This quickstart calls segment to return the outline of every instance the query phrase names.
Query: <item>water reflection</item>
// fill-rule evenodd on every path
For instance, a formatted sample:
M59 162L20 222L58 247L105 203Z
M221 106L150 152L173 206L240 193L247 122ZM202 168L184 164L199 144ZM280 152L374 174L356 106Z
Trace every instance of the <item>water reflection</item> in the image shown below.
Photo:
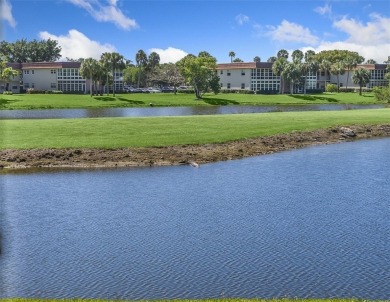
M74 171L59 170L48 173L14 174L0 175L0 183L4 184L0 198L5 217L0 223L4 232L4 253L0 259L2 281L0 297L66 298L71 297L125 299L162 299L235 297L284 298L333 298L388 299L390 291L390 223L389 200L390 162L388 158L390 139L382 139L315 147L234 161L202 165L198 170L187 166Z
M63 118L86 118L109 117L136 117L159 116L178 116L201 115L231 114L254 113L278 112L299 111L313 111L336 110L367 109L382 108L386 105L354 105L326 104L324 105L295 105L291 106L287 105L269 106L203 106L181 107L163 107L129 108L103 108L81 109L56 109L34 110L0 110L0 119L40 119Z

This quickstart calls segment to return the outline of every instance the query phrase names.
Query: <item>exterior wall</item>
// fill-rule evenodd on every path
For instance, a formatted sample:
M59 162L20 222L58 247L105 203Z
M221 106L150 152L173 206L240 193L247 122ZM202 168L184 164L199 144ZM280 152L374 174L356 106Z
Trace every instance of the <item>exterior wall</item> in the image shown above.
M38 90L57 90L57 69L35 69L23 68L22 72L23 74L23 86L26 90L30 88Z
M219 70L218 75L220 78L221 89L244 89L249 90L250 88L251 74L251 70L246 68L242 68L244 69L223 69Z

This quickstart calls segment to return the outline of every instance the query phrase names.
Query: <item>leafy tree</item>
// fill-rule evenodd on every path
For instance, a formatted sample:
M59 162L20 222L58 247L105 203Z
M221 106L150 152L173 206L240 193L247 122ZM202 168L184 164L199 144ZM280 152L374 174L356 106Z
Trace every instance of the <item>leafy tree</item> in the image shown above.
M369 59L364 63L369 64L377 64L377 62L376 61L372 59Z
M19 71L15 70L11 67L7 67L3 69L2 68L1 76L0 74L2 81L3 79L6 83L6 91L9 91L9 84L11 80L11 78L15 77L19 75Z
M202 51L200 52L199 52L198 56L201 57L212 57L210 53L206 51Z
M202 94L208 90L215 79L216 59L211 56L198 56L188 55L178 62L178 65L181 69L183 75L187 82L194 87L195 94L197 99L202 99Z
M280 57L273 63L272 67L272 71L275 75L280 76L280 86L279 93L284 93L284 83L283 72L286 67L288 63L287 59L284 57Z
M229 54L230 59L231 57L231 62L233 62L233 58L234 59L236 55L234 51L230 51Z
M99 65L97 60L92 58L86 58L82 63L80 69L80 75L86 79L90 80L90 94L91 98L93 94L93 84L94 74L96 74L96 70L98 69L98 65Z
M38 41L36 40L30 41L30 42L25 39L21 39L11 43L4 41L0 42L0 55L5 57L8 62L17 62L21 63L32 62L44 62L55 61L61 58L61 48L56 40L51 39Z
M255 62L261 62L261 58L259 56L255 56L253 60Z
M129 65L131 66L127 66L123 72L124 80L124 82L128 84L135 85L137 84L138 74L139 70L138 67L137 67L133 65Z
M139 69L138 76L138 80L137 85L138 89L140 86L140 82L142 70L144 68L147 66L148 59L146 54L142 49L138 51L136 55L136 63Z
M362 93L362 87L368 84L370 81L371 75L369 70L362 68L358 68L360 69L355 70L353 75L352 78L354 83L359 85L359 95L363 94Z
M233 61L233 63L237 63L242 62L244 61L239 58L235 58Z
M334 63L331 68L331 73L337 76L337 92L339 92L340 83L339 78L339 76L344 74L345 72L345 66L343 62L344 61L339 61L335 63Z
M181 84L184 83L185 79L181 72L181 70L179 66L175 64L171 63L168 64L164 64L160 66L161 67L156 70L156 72L152 74L152 79L155 81L164 83L174 87L175 88L174 91L176 95L176 87Z

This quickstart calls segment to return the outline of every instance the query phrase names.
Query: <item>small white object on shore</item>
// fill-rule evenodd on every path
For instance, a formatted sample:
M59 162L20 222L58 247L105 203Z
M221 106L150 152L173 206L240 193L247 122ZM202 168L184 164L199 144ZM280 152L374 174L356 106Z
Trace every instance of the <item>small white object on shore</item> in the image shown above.
M193 167L197 168L200 166L195 162L191 161L190 163L189 161L189 165Z

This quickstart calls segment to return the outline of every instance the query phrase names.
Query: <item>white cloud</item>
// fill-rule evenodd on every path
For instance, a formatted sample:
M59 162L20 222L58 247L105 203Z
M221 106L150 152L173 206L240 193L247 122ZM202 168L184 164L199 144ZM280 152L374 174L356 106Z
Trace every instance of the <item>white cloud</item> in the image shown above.
M330 15L332 13L332 9L330 5L328 4L326 4L322 7L317 7L313 10L316 12L321 15Z
M9 1L10 0L0 0L0 20L3 20L7 22L11 27L15 28L16 26L16 22L12 14L12 7Z
M62 48L61 54L63 59L67 58L66 57L74 59L91 57L97 59L99 59L102 53L107 52L114 52L116 51L115 47L109 44L102 44L96 41L90 39L82 33L74 29L72 29L65 35L56 36L46 31L39 33L40 38L45 40L50 39L58 41L58 45Z
M310 29L304 27L298 24L284 20L283 20L281 24L276 27L272 26L266 26L267 31L266 31L265 35L270 36L274 40L282 42L295 42L309 44L317 44L319 41L318 37L314 36L310 31Z
M117 4L118 0L65 0L71 3L86 10L94 19L100 22L110 22L115 24L120 28L128 30L138 28L137 22L133 19L131 19L124 15L122 11L118 8ZM107 3L102 5L101 1L105 1Z
M354 19L345 17L342 18L333 22L333 26L340 31L348 34L348 39L336 41L323 41L312 50L319 52L325 50L331 50L336 49L353 51L357 52L366 59L373 59L380 63L384 62L388 57L390 53L390 18L384 17L378 14L370 14L370 21L365 24ZM302 48L303 52L308 48Z
M249 18L248 16L241 14L240 14L236 16L235 19L238 25L241 25L239 26L246 24L244 23L248 23L250 19Z
M333 26L339 30L344 32L349 35L347 42L356 44L369 46L374 45L383 44L390 43L390 18L383 17L378 14L371 14L370 17L371 20L365 24L354 19L349 19L345 17L333 23ZM390 52L388 48L388 52Z
M152 48L148 50L149 53L154 52L156 52L160 57L160 63L175 63L187 55L188 53L180 49L175 48L171 47L166 48L168 49Z

